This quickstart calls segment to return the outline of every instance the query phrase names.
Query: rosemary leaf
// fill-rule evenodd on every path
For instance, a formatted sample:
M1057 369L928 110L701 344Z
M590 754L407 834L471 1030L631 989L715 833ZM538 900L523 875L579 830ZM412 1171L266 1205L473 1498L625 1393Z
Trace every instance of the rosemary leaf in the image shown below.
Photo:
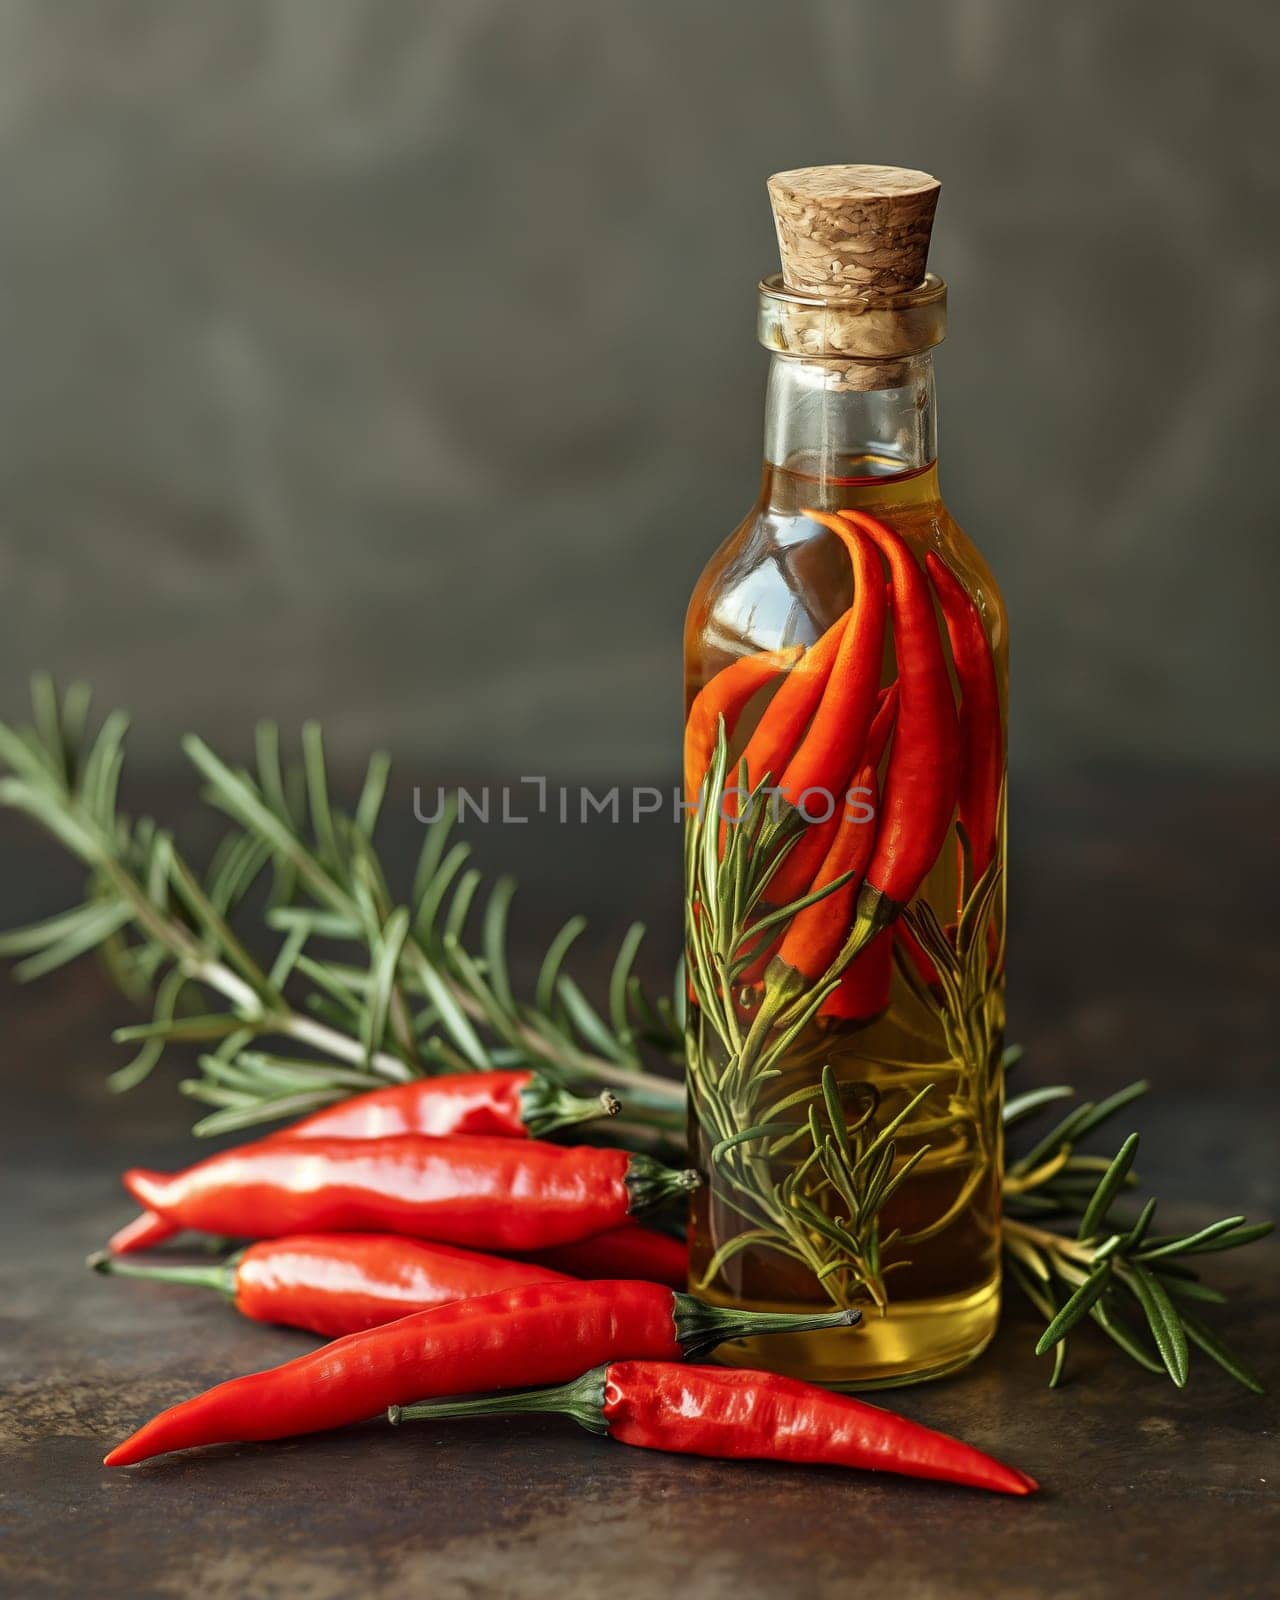
M506 1012L512 1012L515 1004L506 958L508 914L516 886L514 880L504 876L496 882L488 898L483 919L482 944L487 975L497 1001Z
M149 1023L138 1024L117 1028L111 1036L116 1043L151 1040L174 1041L202 1041L223 1038L240 1030L243 1026L242 1020L236 1016L220 1013L174 1019L158 1018Z
M255 1097L240 1106L228 1105L200 1119L193 1127L193 1133L201 1138L238 1131L273 1121L293 1120L334 1103L343 1097L344 1090L305 1092L264 1101ZM207 1099L207 1093L189 1090L196 1098ZM186 1089L190 1079L179 1086Z
M1149 1354L1122 1321L1112 1317L1107 1308L1105 1296L1090 1308L1090 1317L1113 1342L1133 1360L1153 1374L1161 1374L1165 1370L1163 1364Z
M423 953L411 951L417 976L440 1015L442 1024L446 1029L452 1041L476 1070L488 1070L488 1061L486 1053L477 1033L450 988L431 961Z
M1182 1322L1189 1339L1208 1355L1226 1372L1254 1394L1260 1395L1265 1393L1265 1387L1259 1377L1246 1365L1204 1324L1195 1317L1183 1312Z
M402 907L391 914L384 926L372 969L371 991L367 1001L362 1039L366 1062L372 1062L373 1057L383 1046L390 1014L397 971L409 928L409 912Z
M446 945L450 940L460 941L476 894L483 877L478 869L472 868L462 874L453 893L446 916L441 938Z
M72 961L96 947L132 920L132 909L126 902L111 900L98 903L90 914L80 918L75 926L67 929L59 936L15 967L15 977L24 982L43 976Z
M1066 1085L1056 1085L1027 1092L1022 1095L1005 1100L1002 1116L1004 1127L1008 1130L1039 1111L1046 1105L1072 1096L1073 1091Z
M1161 1241L1153 1241L1134 1258L1146 1262L1157 1260L1167 1256L1204 1252L1216 1247L1219 1240L1236 1232L1247 1220L1242 1215L1222 1219L1190 1235L1169 1237ZM1253 1237L1262 1237L1261 1232Z
M611 973L608 990L609 1015L615 1035L622 1039L629 1035L631 1027L630 1017L632 1006L629 997L629 988L634 962L646 932L644 924L637 922L630 925L620 945Z
M587 919L579 915L566 922L552 940L544 956L535 987L535 1006L539 1012L551 1017L557 1009L558 981L568 951L587 926Z
M470 847L460 841L448 851L435 874L427 883L417 900L414 911L414 937L428 947L433 939L436 918L454 879L470 856Z
M623 1065L630 1065L632 1058L626 1048L613 1036L574 980L566 975L561 975L557 982L557 992L573 1025L588 1044Z
M1220 1291L1193 1278L1176 1277L1160 1271L1159 1276L1166 1290L1173 1299L1189 1299L1208 1304L1226 1304L1227 1297Z
M355 809L354 822L357 829L367 841L372 841L386 791L391 765L389 756L382 752L375 752L369 762L363 786Z
M147 1078L162 1057L167 1041L166 1037L162 1035L144 1043L142 1048L128 1063L112 1072L107 1079L108 1087L114 1092L124 1092L136 1086ZM182 992L188 981L186 974L179 968L174 968L160 980L156 993L154 1019L163 1023L172 1021Z
M1164 1286L1153 1272L1135 1263L1131 1263L1124 1278L1140 1302L1158 1349L1171 1378L1178 1388L1185 1386L1188 1374L1187 1338L1182 1319L1172 1303Z
M1076 1236L1082 1240L1091 1238L1101 1230L1108 1213L1130 1170L1138 1148L1139 1136L1135 1133L1128 1137L1100 1180L1084 1212Z

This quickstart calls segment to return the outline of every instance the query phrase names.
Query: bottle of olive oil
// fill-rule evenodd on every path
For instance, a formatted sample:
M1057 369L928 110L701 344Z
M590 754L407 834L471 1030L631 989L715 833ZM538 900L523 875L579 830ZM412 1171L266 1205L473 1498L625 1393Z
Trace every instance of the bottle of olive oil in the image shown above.
M945 335L946 285L925 269L939 184L925 173L885 167L831 166L780 173L768 181L784 270L759 284L759 340L770 353L762 479L756 504L710 560L695 590L686 623L686 795L686 927L691 1145L706 1180L693 1205L692 1286L717 1303L794 1312L825 1304L863 1309L856 1336L813 1334L721 1347L720 1356L844 1387L875 1387L937 1376L969 1363L991 1338L998 1312L1005 902L1006 616L984 560L947 511L939 486L932 351Z

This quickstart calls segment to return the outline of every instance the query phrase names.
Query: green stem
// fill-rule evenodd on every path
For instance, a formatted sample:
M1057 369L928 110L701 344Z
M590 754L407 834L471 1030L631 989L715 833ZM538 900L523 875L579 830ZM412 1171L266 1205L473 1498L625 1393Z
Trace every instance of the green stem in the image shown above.
M589 1431L605 1435L610 1429L604 1413L606 1366L599 1366L571 1383L540 1389L455 1400L429 1401L387 1408L387 1420L394 1425L407 1421L495 1415L566 1414Z
M701 1178L693 1169L672 1169L643 1154L631 1154L625 1180L629 1195L628 1209L632 1214L652 1208L669 1198L685 1195L700 1186Z
M540 1072L535 1072L520 1093L520 1117L532 1136L539 1138L559 1129L603 1117L616 1117L621 1109L621 1102L607 1089L591 1097L575 1095Z
M722 1342L780 1334L798 1334L854 1326L861 1320L861 1313L850 1308L827 1313L795 1314L760 1312L711 1305L684 1294L675 1293L673 1313L678 1339L689 1358L706 1353Z
M102 1251L87 1257L86 1265L100 1274L180 1284L214 1290L233 1302L237 1292L236 1269L240 1256L236 1255L218 1263L208 1264L143 1265Z
M1005 1235L1016 1237L1050 1254L1068 1258L1086 1266L1091 1265L1096 1254L1092 1247L1060 1234L1039 1228L1015 1218L1005 1217L1002 1221L1002 1230Z
M368 1065L391 1082L408 1082L418 1075L399 1058L380 1050L367 1055L359 1040L290 1010L271 1019L274 1027L258 1031L277 1031L302 1043L307 1043L337 1059L356 1066Z

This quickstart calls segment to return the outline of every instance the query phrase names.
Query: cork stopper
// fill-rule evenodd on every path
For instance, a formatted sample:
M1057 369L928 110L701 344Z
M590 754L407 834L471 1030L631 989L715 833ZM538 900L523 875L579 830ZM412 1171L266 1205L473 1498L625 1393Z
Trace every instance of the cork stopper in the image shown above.
M783 283L788 290L830 302L860 300L865 305L882 305L920 286L925 279L932 224L940 192L938 180L923 172L886 166L838 165L797 169L773 175L767 182L783 266Z

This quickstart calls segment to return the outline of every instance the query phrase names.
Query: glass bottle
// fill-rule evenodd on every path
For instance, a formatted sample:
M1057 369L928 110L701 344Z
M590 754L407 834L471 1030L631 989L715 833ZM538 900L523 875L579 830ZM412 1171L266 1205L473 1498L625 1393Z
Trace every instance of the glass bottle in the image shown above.
M719 1357L845 1387L877 1387L941 1375L972 1361L993 1334L999 1305L1007 665L1005 609L989 569L943 505L938 484L932 350L945 332L945 285L924 270L937 184L925 175L880 168L815 168L770 180L786 272L760 284L760 339L771 352L760 498L697 582L686 625L686 931L691 1151L705 1178L691 1218L691 1286L716 1303L793 1311L829 1302L862 1308L859 1329L721 1346Z

